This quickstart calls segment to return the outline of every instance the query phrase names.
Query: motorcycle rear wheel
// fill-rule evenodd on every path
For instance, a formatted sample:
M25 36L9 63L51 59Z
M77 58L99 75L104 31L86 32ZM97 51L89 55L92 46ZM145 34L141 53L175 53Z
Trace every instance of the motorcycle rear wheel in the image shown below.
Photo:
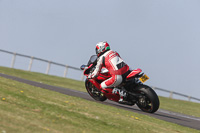
M96 88L93 84L86 79L85 84L86 89L90 96L94 99L98 101L102 101L102 102L108 99L103 95L103 93Z
M136 103L139 108L143 111L145 112L152 113L156 112L158 109L160 104L159 99L157 95L154 90L150 87L145 85L139 85L137 88L137 93L141 94L141 96L139 98L137 103Z

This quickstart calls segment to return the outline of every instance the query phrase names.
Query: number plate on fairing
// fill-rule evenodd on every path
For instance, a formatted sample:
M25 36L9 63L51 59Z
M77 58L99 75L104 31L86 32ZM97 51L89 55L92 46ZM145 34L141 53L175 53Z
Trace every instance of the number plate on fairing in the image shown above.
M149 78L146 74L141 77L139 79L142 83L146 82Z

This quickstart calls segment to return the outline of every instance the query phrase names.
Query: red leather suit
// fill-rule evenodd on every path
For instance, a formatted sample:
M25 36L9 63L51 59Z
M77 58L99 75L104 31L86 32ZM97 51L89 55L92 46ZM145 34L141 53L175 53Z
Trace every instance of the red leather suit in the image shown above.
M94 71L91 75L92 78L97 77L102 68L103 67L107 68L109 72L112 76L112 77L106 80L101 83L101 87L102 89L114 87L118 86L122 81L123 80L122 75L128 71L129 70L129 66L124 62L117 52L115 52L111 50L110 50L106 52L98 58L96 68Z

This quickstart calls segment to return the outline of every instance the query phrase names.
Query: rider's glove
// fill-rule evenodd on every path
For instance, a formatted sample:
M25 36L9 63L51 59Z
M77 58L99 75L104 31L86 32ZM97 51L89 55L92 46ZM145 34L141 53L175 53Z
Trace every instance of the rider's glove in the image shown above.
M92 79L92 74L89 74L88 77L88 79Z

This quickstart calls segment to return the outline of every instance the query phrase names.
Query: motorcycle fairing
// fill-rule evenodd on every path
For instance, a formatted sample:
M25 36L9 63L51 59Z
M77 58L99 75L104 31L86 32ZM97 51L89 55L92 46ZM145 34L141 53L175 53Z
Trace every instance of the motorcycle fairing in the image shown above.
M92 64L90 65L88 65L90 66L86 68L83 73L84 73L85 76L88 76L90 72L90 68L94 65Z
M120 97L119 94L113 94L112 90L114 89L112 88L108 88L103 91L107 92L103 94L109 99L113 101L117 101L115 102L119 101ZM102 91L102 88L100 88L100 85L96 80L92 79L88 79L90 83L91 82L99 91Z
M139 68L137 69L136 69L132 71L131 72L126 78L128 80L134 78L134 76L140 73L141 72L143 71Z
M100 73L96 79L101 81L105 81L107 79L111 77L112 76L108 73L102 73L104 74Z

